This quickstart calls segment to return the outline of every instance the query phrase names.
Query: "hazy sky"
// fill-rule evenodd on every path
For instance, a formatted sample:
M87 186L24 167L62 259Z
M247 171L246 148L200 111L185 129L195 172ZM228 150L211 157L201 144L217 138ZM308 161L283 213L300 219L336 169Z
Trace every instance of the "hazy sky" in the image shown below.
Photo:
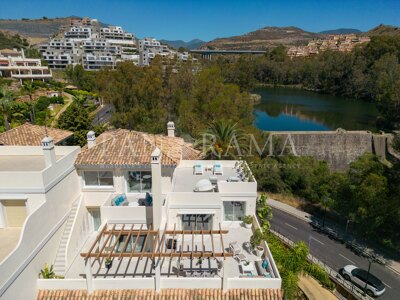
M105 23L122 26L127 30L134 33L139 37L152 36L161 39L180 39L187 40L198 38L205 40L241 34L267 26L286 26L293 25L309 31L319 31L340 28L354 28L362 30L368 30L380 24L400 25L400 0L303 0L274 0L198 0L194 1L186 0L91 0L0 0L0 18L4 19L25 18L58 17L75 15L96 18Z

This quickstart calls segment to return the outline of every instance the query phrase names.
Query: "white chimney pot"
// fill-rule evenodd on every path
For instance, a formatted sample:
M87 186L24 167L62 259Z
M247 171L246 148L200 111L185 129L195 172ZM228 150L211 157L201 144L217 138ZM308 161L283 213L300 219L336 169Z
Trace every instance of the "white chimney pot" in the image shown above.
M167 123L167 127L168 137L174 137L175 135L175 126L174 122L171 121Z
M96 145L96 141L95 132L93 131L89 131L87 134L87 139L88 147L89 149L95 146Z
M46 167L49 167L56 164L56 157L54 144L52 138L46 136L42 141L42 145L45 162Z

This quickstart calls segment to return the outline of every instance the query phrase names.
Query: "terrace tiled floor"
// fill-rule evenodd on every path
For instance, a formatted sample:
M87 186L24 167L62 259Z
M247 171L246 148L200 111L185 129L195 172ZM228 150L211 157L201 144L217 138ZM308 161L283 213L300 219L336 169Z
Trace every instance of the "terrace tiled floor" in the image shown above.
M95 278L121 278L144 277L151 277L156 274L152 268L152 262L150 258L123 258L121 259L115 258L112 266L109 271L105 268L103 258L100 262L92 258L92 272ZM180 263L183 263L184 268L189 274L193 271L198 272L206 270L212 270L218 276L222 276L222 271L217 271L217 260L213 258L203 260L201 267L198 263L198 259L181 258ZM237 241L239 245L249 241L252 233L250 229L246 229L239 224L229 228L229 233L224 235L224 246L226 250L231 242ZM161 259L161 276L170 277L177 277L177 270L179 263L179 258L167 258L165 257ZM72 265L66 274L66 278L85 278L85 271L84 260L79 254L75 259ZM227 258L228 268L228 277L239 277L241 274L240 264L232 258ZM214 236L214 244L216 252L222 252L220 240L220 235ZM204 236L205 251L211 251L212 245L210 236ZM261 259L255 255L247 252L243 248L242 252L247 258L251 262ZM190 251L191 240L191 236L185 236L184 241L184 245L185 251ZM97 234L93 234L84 245L83 249L88 249L91 245L96 235ZM201 236L196 236L194 243L198 250L201 248ZM178 239L178 245L181 245L181 241ZM221 260L223 258L216 258Z

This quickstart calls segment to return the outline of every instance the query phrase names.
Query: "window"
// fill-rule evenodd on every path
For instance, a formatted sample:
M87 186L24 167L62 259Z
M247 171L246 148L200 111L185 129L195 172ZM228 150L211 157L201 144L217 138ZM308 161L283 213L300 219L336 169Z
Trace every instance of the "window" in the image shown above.
M128 172L128 176L127 185L128 192L138 192L143 193L152 191L151 190L152 185L151 178L151 172L149 171L130 171L132 172Z
M113 186L113 173L110 171L86 171L85 170L84 175L85 186Z
M208 230L212 230L212 215L208 214L186 214L181 216L182 222L182 229L185 230L203 230L201 229Z
M245 214L245 202L229 201L225 201L223 202L224 210L224 220L227 221L242 221Z
M118 253L122 253L120 252L124 251L124 253L131 253L132 251L132 247L135 246L133 253L134 252L138 253L142 252L144 244L146 237L145 235L141 235L138 237L138 241L136 243L136 234L135 236L131 235L130 240L127 245L125 245L126 243L127 235L122 235L119 239L116 251Z

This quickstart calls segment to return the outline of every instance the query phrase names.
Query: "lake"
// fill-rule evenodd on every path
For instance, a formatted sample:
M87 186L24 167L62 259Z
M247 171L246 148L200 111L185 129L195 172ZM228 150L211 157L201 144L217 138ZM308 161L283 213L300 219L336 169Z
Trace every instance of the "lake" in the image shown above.
M378 112L375 105L372 103L336 96L326 95L293 88L276 88L265 87L254 90L254 93L261 95L261 102L255 106L254 111L255 118L254 125L261 130L274 131L319 131L334 130L338 128L342 128L348 130L376 130L375 123Z

